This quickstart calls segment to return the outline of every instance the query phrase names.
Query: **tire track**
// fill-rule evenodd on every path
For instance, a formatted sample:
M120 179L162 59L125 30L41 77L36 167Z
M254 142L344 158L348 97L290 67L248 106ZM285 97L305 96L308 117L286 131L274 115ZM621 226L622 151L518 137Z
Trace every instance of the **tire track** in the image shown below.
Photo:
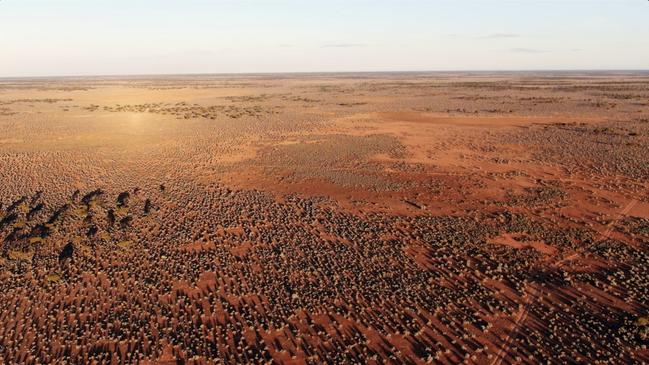
M495 359L491 363L491 365L500 365L505 358L510 349L511 343L518 333L522 324L527 317L529 312L529 308L537 302L541 293L530 293L530 295L515 317L514 326L508 335L505 337L503 345L496 355ZM638 199L632 199L618 214L616 218L607 225L607 229L599 235L599 239L594 242L598 243L609 238L614 226L626 215L630 212L637 203ZM592 244L568 256L551 264L551 267L557 269L562 267L566 263L575 259L580 256L585 252L591 249L596 244Z

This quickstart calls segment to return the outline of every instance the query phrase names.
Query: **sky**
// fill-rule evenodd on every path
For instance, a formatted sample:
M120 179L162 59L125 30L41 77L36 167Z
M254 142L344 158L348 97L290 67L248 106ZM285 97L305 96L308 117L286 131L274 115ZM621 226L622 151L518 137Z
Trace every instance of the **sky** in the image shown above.
M649 1L641 0L254 0L0 0L0 77L42 76L218 73L500 70L544 70L649 69Z

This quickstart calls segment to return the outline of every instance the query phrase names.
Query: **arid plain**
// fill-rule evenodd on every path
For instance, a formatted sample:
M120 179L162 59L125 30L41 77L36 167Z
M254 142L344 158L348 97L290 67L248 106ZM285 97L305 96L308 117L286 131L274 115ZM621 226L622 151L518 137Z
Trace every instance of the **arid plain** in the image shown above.
M231 363L468 363L472 364L547 363L642 363L649 359L649 73L406 73L292 75L125 77L0 80L0 363Z

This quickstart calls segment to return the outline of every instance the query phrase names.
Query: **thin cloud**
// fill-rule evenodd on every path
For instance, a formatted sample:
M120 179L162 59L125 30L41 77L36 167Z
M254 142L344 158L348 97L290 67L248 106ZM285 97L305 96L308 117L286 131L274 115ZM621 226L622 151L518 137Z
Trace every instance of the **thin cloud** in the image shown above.
M512 48L508 51L515 53L544 53L549 52L546 50L537 49L529 48Z
M323 45L323 48L349 48L362 47L366 47L367 45L368 44L352 43L337 43L333 44L327 44Z
M477 38L482 39L500 39L513 38L517 38L521 35L513 33L494 33L492 34L487 35L483 36Z

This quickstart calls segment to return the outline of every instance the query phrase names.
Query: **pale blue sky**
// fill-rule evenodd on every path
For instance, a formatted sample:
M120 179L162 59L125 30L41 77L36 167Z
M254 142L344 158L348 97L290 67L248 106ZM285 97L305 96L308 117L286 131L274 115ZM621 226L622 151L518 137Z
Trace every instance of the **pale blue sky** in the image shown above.
M0 76L94 75L122 74L269 72L461 70L618 69L649 69L649 0L520 0L515 1L469 0L329 0L325 1L289 0L0 0Z

